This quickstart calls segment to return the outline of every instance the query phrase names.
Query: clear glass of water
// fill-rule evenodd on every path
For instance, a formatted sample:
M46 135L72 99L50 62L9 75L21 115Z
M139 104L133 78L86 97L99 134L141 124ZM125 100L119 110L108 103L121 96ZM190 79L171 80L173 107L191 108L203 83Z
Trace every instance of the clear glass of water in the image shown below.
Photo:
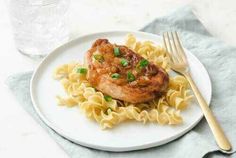
M70 1L68 0L8 0L8 6L14 34L15 42L16 46L20 53L32 57L43 57L51 51L63 43L69 40L69 32L67 18L67 12L69 7Z

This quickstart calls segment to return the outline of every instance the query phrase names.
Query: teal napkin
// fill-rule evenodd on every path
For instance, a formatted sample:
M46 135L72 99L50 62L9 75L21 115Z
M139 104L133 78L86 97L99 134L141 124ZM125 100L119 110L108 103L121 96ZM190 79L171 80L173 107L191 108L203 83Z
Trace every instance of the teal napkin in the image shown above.
M177 10L171 14L162 18L157 19L142 29L142 31L149 32L156 34L160 34L165 31L170 30L176 30L180 32L184 46L197 56L205 66L210 74L213 86L213 94L211 104L211 108L222 126L226 134L234 147L236 146L236 126L235 122L236 116L236 70L236 48L230 47L210 35L192 12L190 7L185 7ZM230 152L226 153L221 152L216 144L211 132L204 118L193 130L192 130L180 138L172 142L165 145L144 150L118 153L102 151L88 148L75 144L59 135L54 131L43 123L33 108L30 96L29 84L32 72L11 75L7 80L7 84L19 101L20 105L37 121L68 154L71 158L125 158L123 157L132 158L189 158L212 157L225 157L231 154L230 157L236 157L236 154L232 154L235 150L235 148Z

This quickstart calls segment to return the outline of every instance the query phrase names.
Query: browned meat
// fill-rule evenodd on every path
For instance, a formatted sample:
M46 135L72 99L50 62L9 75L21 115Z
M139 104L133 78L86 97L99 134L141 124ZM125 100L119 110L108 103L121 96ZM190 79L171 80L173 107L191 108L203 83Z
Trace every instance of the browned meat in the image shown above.
M106 39L97 39L87 53L87 61L89 69L88 72L88 79L92 86L105 94L109 95L114 98L125 101L133 103L137 103L149 101L153 99L157 96L162 92L166 90L168 84L169 78L167 73L161 68L149 62L139 55L135 53L131 50L125 46L121 45L112 44Z

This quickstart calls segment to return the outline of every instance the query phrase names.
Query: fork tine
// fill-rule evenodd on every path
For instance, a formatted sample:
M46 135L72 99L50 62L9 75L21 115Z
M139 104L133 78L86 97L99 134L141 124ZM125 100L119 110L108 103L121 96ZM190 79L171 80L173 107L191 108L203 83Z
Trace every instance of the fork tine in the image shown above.
M167 54L168 54L171 61L173 62L177 62L177 61L173 53L171 44L170 39L168 32L164 32L166 33L163 33L163 39Z
M170 33L172 38L173 44L173 49L177 59L180 63L184 62L182 56L182 55L177 47L177 43L176 39L173 34L173 32Z
M169 34L169 32L166 32L166 35L169 47L169 52L171 53L172 61L177 62L178 62L174 55L171 42Z
M164 32L162 36L163 38L164 46L166 51L168 52L167 44L166 41L165 34Z
M187 63L187 60L186 55L184 51L181 43L180 42L179 37L177 32L175 30L174 34L174 38L175 42L174 42L176 45L178 49L178 51L177 51L181 57L183 62L186 63Z
M163 35L163 39L164 45L166 52L166 53L169 58L172 63L173 61L173 60L170 54L169 53L169 52L166 41L165 33L163 33L162 37Z

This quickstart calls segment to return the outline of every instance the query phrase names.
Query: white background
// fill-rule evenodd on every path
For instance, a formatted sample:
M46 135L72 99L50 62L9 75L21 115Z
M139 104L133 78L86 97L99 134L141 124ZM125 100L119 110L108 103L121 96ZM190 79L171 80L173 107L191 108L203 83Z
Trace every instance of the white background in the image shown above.
M71 0L71 7L69 11L69 17L71 33L72 37L77 36L82 33L86 33L118 29L124 29L137 30L156 18L167 14L173 10L183 5L190 4L203 22L208 30L215 36L223 40L232 45L236 45L236 2L232 0L214 0L204 0L193 1L187 0L104 0L91 0ZM25 57L18 53L14 45L13 37L7 11L6 2L8 0L0 0L0 95L1 103L0 108L0 158L21 157L28 158L32 157L37 158L47 158L51 157L64 158L68 157L65 153L43 129L25 112L12 95L4 83L5 79L12 74L25 71L32 70L37 66L38 62Z

